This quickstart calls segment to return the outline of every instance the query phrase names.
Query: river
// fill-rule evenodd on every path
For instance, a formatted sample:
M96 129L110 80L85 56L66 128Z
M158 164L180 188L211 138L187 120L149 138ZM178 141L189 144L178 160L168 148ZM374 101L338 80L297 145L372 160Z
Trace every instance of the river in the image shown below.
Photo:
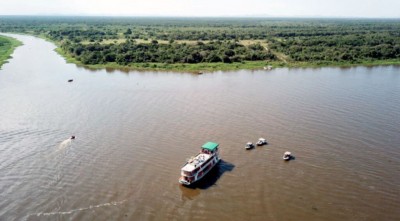
M239 71L206 73L201 75L167 72L126 72L115 70L90 70L68 63L55 52L53 44L32 36L12 35L23 41L24 45L16 49L12 58L0 71L0 220L297 220L399 220L400 213L400 68L395 66L336 68L275 69L270 71ZM220 143L222 162L198 184L190 188L181 186L178 182L181 168L186 159L198 152L201 145L209 140ZM255 142L261 137L265 137L270 144L248 151L244 149L245 142ZM291 151L296 158L288 163L281 160L284 151ZM66 140L75 134L76 140Z

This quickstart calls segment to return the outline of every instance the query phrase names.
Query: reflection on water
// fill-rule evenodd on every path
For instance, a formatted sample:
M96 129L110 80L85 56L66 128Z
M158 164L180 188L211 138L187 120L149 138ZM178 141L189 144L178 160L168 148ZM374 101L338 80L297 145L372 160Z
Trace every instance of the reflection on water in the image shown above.
M7 220L261 220L395 220L400 216L400 177L395 175L400 173L400 119L398 115L400 108L400 68L395 66L303 69L276 69L269 71L246 71L206 73L202 75L176 73L97 70L90 71L67 63L53 51L55 45L33 37L18 36L25 44L16 49L12 60L0 69L0 218ZM190 188L181 186L177 183L181 167L187 157L197 152L202 144L210 139L219 143L222 161L203 179ZM247 141L256 142L259 137L267 138L269 144L246 152L243 147ZM297 159L286 163L281 159L285 151L291 151ZM72 133L80 135L78 140L63 140ZM67 79L74 79L74 84L68 83Z

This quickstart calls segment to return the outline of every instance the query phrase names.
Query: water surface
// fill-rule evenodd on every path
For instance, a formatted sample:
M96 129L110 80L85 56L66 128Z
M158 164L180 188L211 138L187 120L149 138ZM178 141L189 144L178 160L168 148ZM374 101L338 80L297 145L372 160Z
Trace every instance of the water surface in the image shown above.
M55 45L40 39L28 36L16 36L25 43L15 51L11 60L0 69L0 215L4 220L398 220L400 216L400 116L400 68L392 66L374 67L302 69L277 69L270 71L245 71L208 73L201 75L155 72L92 71L69 64L53 51ZM200 146L207 141L220 142L223 161L210 175L192 189L178 185L179 169L187 158L196 154ZM267 138L269 145L245 152L244 144L249 141L256 142L259 137ZM285 163L281 157L287 149L294 154L295 160ZM65 140L73 134L78 138L70 142Z

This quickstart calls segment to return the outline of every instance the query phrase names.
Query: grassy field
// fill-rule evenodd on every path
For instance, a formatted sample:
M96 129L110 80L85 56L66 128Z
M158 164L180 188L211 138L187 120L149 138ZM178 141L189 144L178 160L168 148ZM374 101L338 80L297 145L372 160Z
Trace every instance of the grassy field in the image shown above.
M8 37L4 36L0 36L0 69L2 65L7 62L8 59L12 57L9 55L11 55L16 47L22 44L21 42L15 39Z

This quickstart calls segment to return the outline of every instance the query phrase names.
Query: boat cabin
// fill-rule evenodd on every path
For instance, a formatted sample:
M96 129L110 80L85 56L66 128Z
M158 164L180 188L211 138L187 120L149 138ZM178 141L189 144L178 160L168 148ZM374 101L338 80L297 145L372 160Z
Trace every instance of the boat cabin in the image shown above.
M200 151L195 157L191 157L184 165L181 170L181 177L179 180L179 182L186 185L190 185L191 183L195 182L200 179L214 167L220 160L218 152L218 148L219 144L212 142L207 142L202 146Z
M218 152L218 148L219 144L211 142L206 142L202 147L200 153L196 156L189 159L182 169L182 175L187 177L194 176L198 171L203 169L202 166L206 163Z

